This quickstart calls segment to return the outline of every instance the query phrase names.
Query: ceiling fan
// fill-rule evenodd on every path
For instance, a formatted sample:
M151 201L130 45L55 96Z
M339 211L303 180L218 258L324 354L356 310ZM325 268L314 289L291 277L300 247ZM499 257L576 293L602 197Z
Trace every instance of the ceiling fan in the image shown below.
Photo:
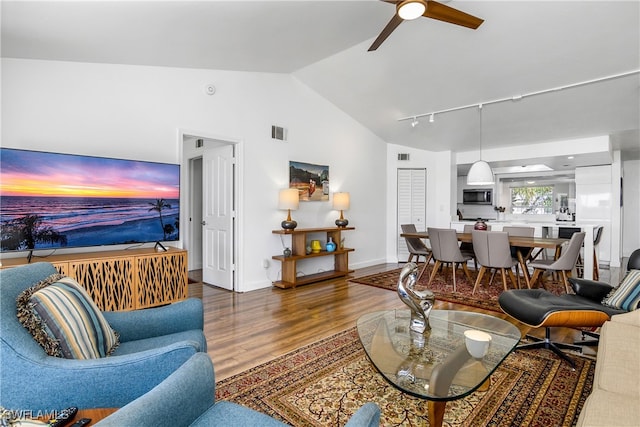
M405 20L412 20L422 16L462 26L469 28L476 29L484 22L484 20L432 0L380 0L382 1L396 5L396 12L392 18L367 51L373 51L377 49L400 24Z

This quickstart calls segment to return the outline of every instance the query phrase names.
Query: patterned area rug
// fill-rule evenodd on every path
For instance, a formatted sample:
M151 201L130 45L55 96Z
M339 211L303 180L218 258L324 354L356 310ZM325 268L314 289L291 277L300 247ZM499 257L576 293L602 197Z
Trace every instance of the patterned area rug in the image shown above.
M363 404L370 401L377 403L382 413L381 426L429 426L426 401L404 394L386 382L370 363L360 344L356 329L352 328L217 383L216 388L216 399L228 400L253 408L294 426L343 426L352 414ZM465 398L447 403L444 419L444 426L573 426L592 387L595 362L579 356L571 356L576 363L576 370L572 371L566 363L561 361L549 350L514 351L493 374L488 391L473 393Z
M489 285L490 273L485 273L482 282L473 296L472 294L474 283L470 283L464 275L463 270L459 267L456 274L456 288L457 292L453 292L453 286L451 268L446 268L437 274L431 284L427 286L429 277L434 264L430 264L418 283L415 289L430 289L435 295L437 300L453 302L492 311L501 312L498 303L498 297L504 290L499 272ZM396 291L401 268L389 271L357 278L350 278L348 281ZM545 283L547 290L558 295L565 293L564 286L556 283ZM471 275L475 280L476 272L470 267ZM523 278L520 284L522 288L527 288ZM510 280L507 286L511 286Z

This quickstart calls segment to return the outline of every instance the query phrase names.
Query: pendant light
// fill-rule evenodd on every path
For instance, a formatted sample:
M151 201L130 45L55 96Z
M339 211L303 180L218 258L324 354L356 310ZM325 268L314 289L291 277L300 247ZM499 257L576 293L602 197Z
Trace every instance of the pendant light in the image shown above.
M482 160L482 110L483 104L478 104L479 109L480 133L480 146L479 155L480 159L478 161L474 162L469 171L467 177L467 185L489 185L495 182L493 173L491 168L487 162Z

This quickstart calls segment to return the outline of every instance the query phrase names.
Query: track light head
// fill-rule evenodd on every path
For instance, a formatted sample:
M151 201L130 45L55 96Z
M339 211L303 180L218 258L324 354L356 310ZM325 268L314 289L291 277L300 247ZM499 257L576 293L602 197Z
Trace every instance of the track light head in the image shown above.
M418 117L414 117L412 123L411 121L411 125L414 129L419 123L419 122L417 118Z

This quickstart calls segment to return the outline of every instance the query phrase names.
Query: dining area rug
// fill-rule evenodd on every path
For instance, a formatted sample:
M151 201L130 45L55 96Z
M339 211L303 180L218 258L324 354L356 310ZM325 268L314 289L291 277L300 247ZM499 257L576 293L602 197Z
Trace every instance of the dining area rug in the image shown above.
M216 383L216 400L228 400L260 411L293 426L342 426L365 402L375 402L381 409L381 426L429 426L427 401L403 393L385 381L368 359L359 341L355 327L290 352L273 360ZM586 398L592 390L595 361L579 356L571 356L576 363L575 371L548 350L513 351L491 376L491 384L487 391L475 392L464 398L447 403L444 416L444 426L453 427L488 426L574 426Z
M436 275L431 284L427 284L434 264L430 264L415 286L418 291L427 289L433 292L437 300L453 302L492 311L501 312L498 302L498 297L504 290L501 277L498 272L489 285L491 274L485 274L475 294L472 295L474 284L469 282L460 267L456 272L456 292L453 291L453 285L451 267L443 268ZM396 292L398 279L402 268L396 269L361 277L349 278L349 282L358 283L390 290ZM565 293L564 286L558 283L545 282L546 289L555 294L560 295ZM521 278L520 287L526 288L525 278ZM470 268L471 275L474 279L477 272ZM421 263L418 268L423 268Z

